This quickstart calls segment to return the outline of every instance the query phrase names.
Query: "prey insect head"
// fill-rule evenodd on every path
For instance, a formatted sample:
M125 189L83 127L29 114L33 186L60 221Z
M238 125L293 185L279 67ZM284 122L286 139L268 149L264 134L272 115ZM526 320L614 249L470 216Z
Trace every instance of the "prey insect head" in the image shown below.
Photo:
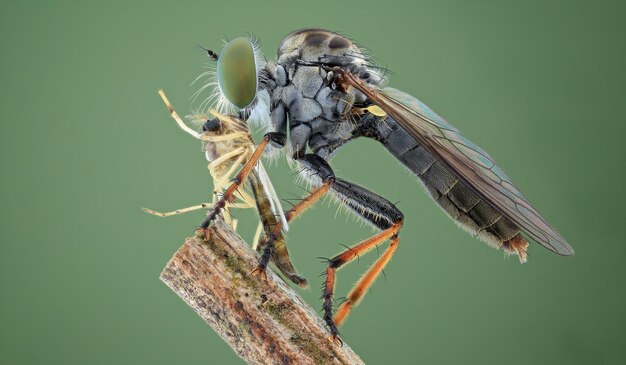
M203 132L215 132L219 130L221 125L220 121L216 118L212 118L214 119L209 119L203 124L202 128Z

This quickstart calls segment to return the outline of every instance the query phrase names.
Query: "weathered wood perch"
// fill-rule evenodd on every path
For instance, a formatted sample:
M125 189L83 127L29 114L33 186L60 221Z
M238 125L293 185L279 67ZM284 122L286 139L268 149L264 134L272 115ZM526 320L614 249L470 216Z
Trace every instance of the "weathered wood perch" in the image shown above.
M309 306L277 275L268 269L266 282L250 274L257 265L257 254L227 225L218 219L213 226L208 243L190 237L171 259L159 277L205 320L233 349L243 359L250 364L363 364L362 360L345 343L341 345L330 342L328 332L314 310Z

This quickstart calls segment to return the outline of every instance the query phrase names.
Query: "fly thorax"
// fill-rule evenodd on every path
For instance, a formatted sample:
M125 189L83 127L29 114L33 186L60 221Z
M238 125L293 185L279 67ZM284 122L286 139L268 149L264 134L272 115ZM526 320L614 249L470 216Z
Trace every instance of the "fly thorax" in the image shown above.
M368 69L367 60L360 49L350 40L338 34L329 31L317 29L307 29L291 33L281 43L278 49L278 64L268 64L267 69L275 83L271 96L272 109L285 109L289 123L291 148L295 151L303 151L307 145L315 152L330 145L337 145L342 140L350 137L354 128L358 127L358 118L353 118L350 113L354 105L362 104L367 100L363 94L353 89L347 93L337 90L327 82L327 72L322 65L339 66L350 70L359 75L366 75L365 81L377 85L382 78L376 73ZM279 127L275 121L275 127Z
M287 64L297 58L303 61L313 62L318 61L325 56L350 57L364 59L363 55L360 49L350 40L336 33L330 31L319 29L303 29L289 34L282 40L278 48L278 62L281 64Z

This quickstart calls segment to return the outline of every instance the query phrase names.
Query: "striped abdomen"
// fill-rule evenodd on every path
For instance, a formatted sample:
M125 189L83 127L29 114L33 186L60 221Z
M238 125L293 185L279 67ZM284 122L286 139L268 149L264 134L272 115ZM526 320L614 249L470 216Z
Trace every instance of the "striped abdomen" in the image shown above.
M507 218L482 199L441 162L416 141L401 127L392 118L387 118L385 122L379 123L374 137L382 143L388 151L404 164L410 171L418 177L432 197L443 210L463 228L472 234L477 236L491 246L501 249L508 253L519 253L511 246L527 245L526 241L520 234L520 229ZM520 254L520 260L524 261L526 255Z

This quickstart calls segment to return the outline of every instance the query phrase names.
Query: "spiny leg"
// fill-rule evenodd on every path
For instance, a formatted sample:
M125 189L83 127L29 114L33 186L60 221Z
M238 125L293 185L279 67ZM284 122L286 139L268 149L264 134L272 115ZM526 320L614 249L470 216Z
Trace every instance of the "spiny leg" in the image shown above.
M242 147L238 149L230 152L211 162L208 167L214 181L214 188L213 193L216 194L229 184L229 180L236 170L253 151L248 152L249 150ZM256 206L255 200L248 194L244 191L240 190L237 195L240 199L252 207ZM218 167L228 162L228 158L224 159L227 155L229 159L236 156L238 155L237 159L232 163L227 172L221 174L217 172ZM237 155L232 153L238 151Z
M306 154L297 161L306 169L310 171L321 179L322 184L309 195L293 206L290 210L285 213L285 217L288 222L296 218L310 207L328 192L334 183L335 179L334 173L331 167L325 160L318 156L313 154ZM274 243L280 236L282 228L282 222L279 221L274 227L272 232L259 242L258 247L263 249L258 267L252 273L265 279L266 274L265 271L274 250Z
M235 179L235 183L233 183L220 199L216 200L214 194L214 199L213 210L201 225L205 238L206 236L206 229L212 220L224 207L227 201L230 202L233 194L255 164L262 152L265 146L271 138L272 133L267 133L262 142L251 156L250 160L243 167ZM196 138L201 140L213 142L220 141L225 141L248 136L248 133L243 131L231 133L226 135L214 136L196 132L185 124L173 107L163 91L159 90L159 94L169 111L171 116L181 129ZM222 164L232 157L239 155L236 161L226 174L222 181L215 181L214 193L219 190L234 171L238 165L242 163L248 153L246 149L237 149L226 154L209 164L209 169L214 177L214 170L217 166ZM160 216L169 216L203 208L205 204L170 212L163 213L143 208L148 213ZM229 204L229 207L240 208L254 207L253 201L246 193L243 199L246 205ZM229 119L216 112L211 109L211 113L221 122L230 123ZM234 229L237 222L230 222ZM230 221L230 217L227 217L227 221Z
M346 300L341 304L334 318L334 322L337 326L341 326L343 322L347 317L352 307L357 305L370 287L391 259L391 258L397 249L399 244L399 237L395 233L391 238L390 244L381 257L378 259L355 285L348 295Z
M331 190L345 204L358 215L383 231L370 238L359 243L330 259L325 273L327 278L324 283L323 298L324 319L331 332L331 340L337 340L339 332L337 328L345 319L353 306L357 305L360 300L387 264L398 247L399 240L397 235L403 223L403 215L392 203L372 192L351 182L337 178ZM333 300L336 278L336 272L339 268L371 250L390 238L391 244L382 255L357 283L339 309L336 315L333 319Z
M336 340L339 334L337 326L341 325L347 316L353 306L357 305L359 301L373 283L390 259L397 247L398 243L397 233L402 225L401 221L389 228L374 236L351 247L329 260L329 263L325 273L326 277L322 296L324 301L323 303L324 319L331 332L332 339ZM336 271L344 265L351 262L355 259L366 253L385 241L391 238L391 243L384 253L364 275L357 283L351 291L345 302L342 303L335 317L333 319L333 300L335 288L336 276Z
M267 133L257 147L248 160L237 174L233 180L233 182L224 192L204 221L201 223L200 227L204 232L205 237L208 237L208 227L226 205L226 204L232 200L233 195L245 180L256 164L262 154L264 149L273 138L281 138L282 136L276 136L276 133Z

